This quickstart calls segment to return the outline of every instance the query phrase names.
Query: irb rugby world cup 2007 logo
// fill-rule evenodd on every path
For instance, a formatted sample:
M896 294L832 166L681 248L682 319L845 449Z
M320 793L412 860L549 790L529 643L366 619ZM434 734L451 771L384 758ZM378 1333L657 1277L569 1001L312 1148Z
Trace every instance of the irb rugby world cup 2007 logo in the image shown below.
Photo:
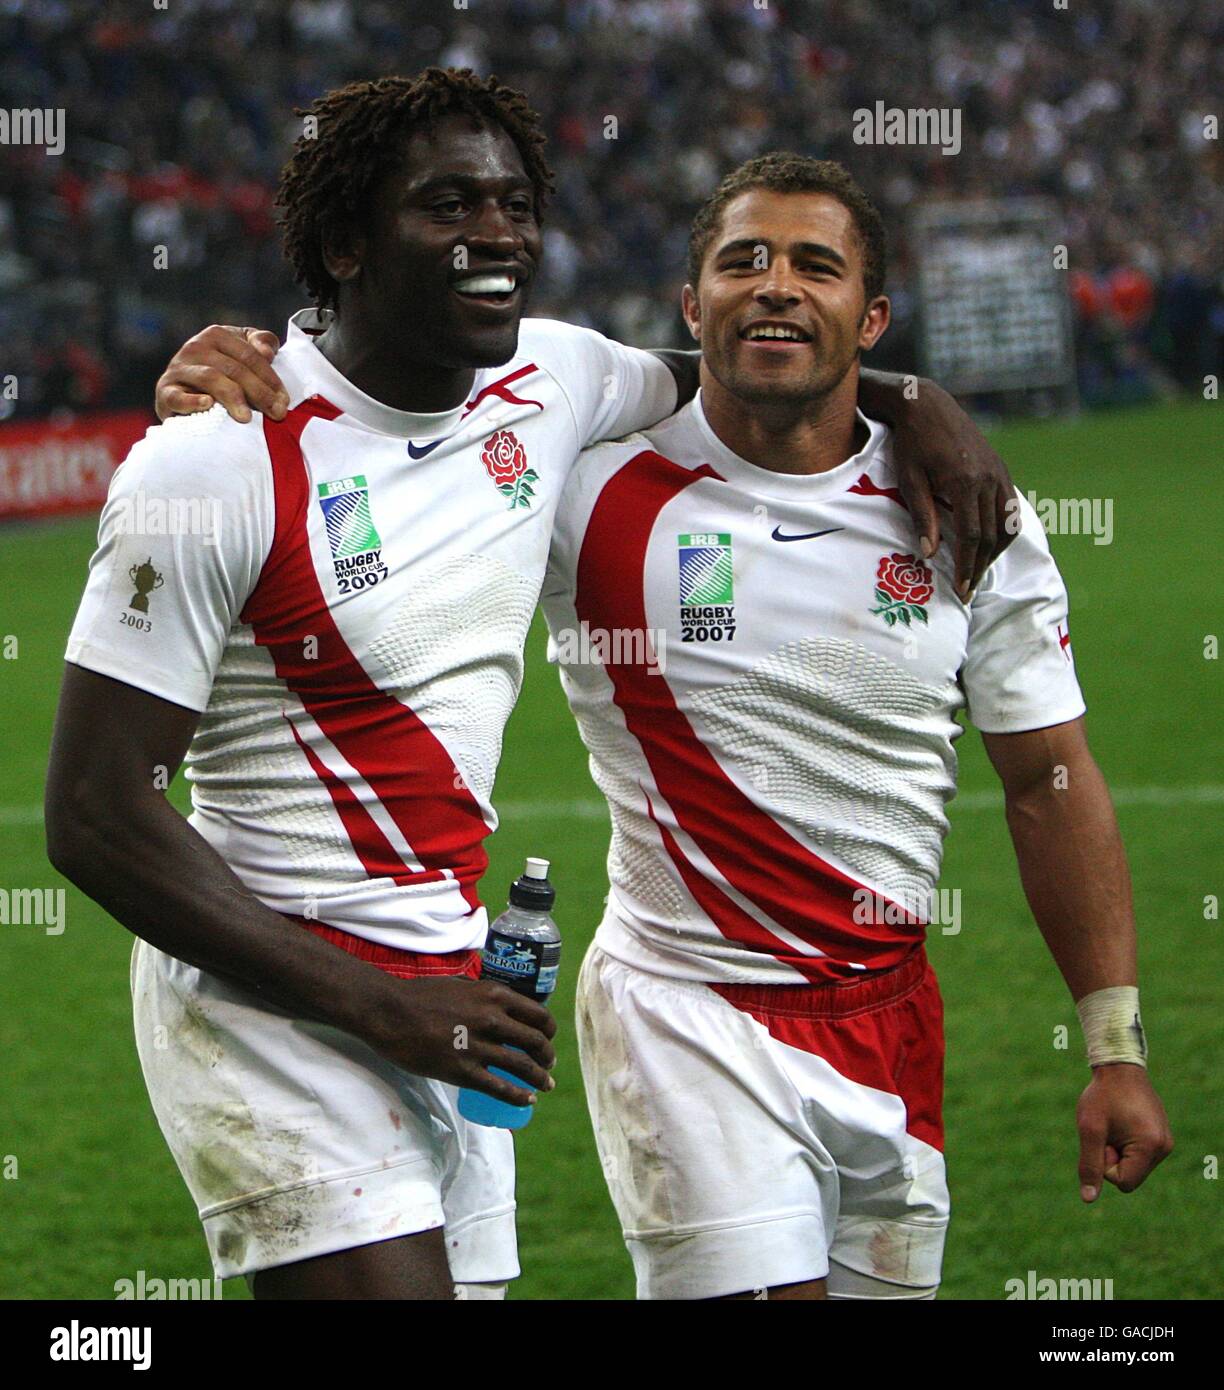
M723 533L686 533L678 535L678 554L681 640L685 643L697 641L733 641L736 629L734 598L734 577L731 535Z
M337 581L341 595L375 586L389 572L381 557L382 542L371 515L367 480L362 474L350 478L319 484L318 491Z

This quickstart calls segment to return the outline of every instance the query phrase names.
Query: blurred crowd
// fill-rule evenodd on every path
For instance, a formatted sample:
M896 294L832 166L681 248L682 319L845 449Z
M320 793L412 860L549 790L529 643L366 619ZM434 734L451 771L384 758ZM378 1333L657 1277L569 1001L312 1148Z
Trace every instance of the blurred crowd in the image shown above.
M18 412L149 403L154 377L183 338L214 320L279 327L302 300L282 262L271 203L277 174L301 126L292 110L343 81L441 64L491 71L524 90L545 118L559 190L546 224L546 267L531 312L567 317L644 346L685 345L677 309L688 220L722 173L747 157L778 147L844 160L880 205L891 233L894 324L872 364L914 365L914 267L905 224L921 198L944 195L1046 195L1058 205L1067 246L1082 395L1095 402L1195 389L1222 365L1224 154L1203 124L1224 91L1224 0L943 0L267 0L0 0L0 90L5 108L66 108L66 150L56 158L33 146L0 146L0 373L19 376ZM933 147L853 144L852 112L880 100L892 107L960 107L963 149L952 159Z

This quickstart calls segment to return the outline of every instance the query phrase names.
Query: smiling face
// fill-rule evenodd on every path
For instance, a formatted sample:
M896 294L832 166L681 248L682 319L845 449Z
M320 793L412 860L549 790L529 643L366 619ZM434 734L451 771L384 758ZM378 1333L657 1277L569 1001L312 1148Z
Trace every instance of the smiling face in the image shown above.
M730 395L749 403L813 402L824 398L846 378L861 351L873 346L888 325L889 305L884 295L865 302L861 243L850 211L840 200L823 193L778 192L751 187L728 202L704 256L698 286L685 286L683 308L690 330L701 346L705 368Z
M368 216L358 230L335 238L323 249L327 270L340 285L339 315L360 318L364 329L385 344L394 343L402 357L427 363L430 368L464 369L502 364L516 351L519 323L525 308L542 247L534 189L512 138L497 125L474 127L469 117L454 115L404 139L402 163L374 189Z

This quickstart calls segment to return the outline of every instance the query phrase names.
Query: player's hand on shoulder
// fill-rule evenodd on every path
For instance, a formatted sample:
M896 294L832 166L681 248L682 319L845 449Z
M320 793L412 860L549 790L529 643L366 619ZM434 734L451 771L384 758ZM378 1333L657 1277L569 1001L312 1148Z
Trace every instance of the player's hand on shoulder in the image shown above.
M286 415L289 397L280 379L270 364L280 346L278 337L268 330L214 324L187 340L171 360L155 387L155 408L159 419L207 410L219 402L237 423L250 422L253 409L277 421Z
M1079 1176L1083 1201L1094 1202L1104 1179L1126 1194L1140 1186L1152 1170L1172 1152L1174 1145L1165 1110L1144 1068L1135 1064L1119 1063L1094 1068L1090 1083L1081 1094L1077 1108L1077 1123L1080 1139Z
M930 558L941 539L937 502L948 508L955 537L956 588L966 603L990 564L1008 547L1019 528L1012 501L1016 491L1004 462L955 399L934 381L922 378L916 393L894 425L893 459L902 492Z
M557 1022L545 1007L493 982L454 977L393 982L395 987L382 1002L369 1041L386 1057L409 1072L480 1091L516 1106L533 1103L533 1093L489 1074L491 1064L508 1071L536 1090L551 1090L554 1084L549 1073L556 1061L552 1041Z

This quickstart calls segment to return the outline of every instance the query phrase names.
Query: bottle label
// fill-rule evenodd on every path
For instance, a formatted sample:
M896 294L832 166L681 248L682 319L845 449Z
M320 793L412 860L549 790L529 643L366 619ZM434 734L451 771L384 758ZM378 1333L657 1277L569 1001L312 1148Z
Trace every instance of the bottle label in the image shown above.
M560 944L555 942L541 942L522 939L491 930L483 950L481 977L507 986L527 996L548 996L555 988L559 966Z

